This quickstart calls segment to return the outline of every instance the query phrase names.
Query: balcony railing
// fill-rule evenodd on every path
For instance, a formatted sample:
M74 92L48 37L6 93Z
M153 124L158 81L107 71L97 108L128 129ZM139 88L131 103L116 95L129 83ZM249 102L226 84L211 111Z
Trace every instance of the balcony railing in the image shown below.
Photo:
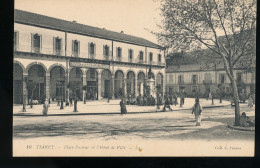
M115 56L113 58L110 53L108 56L106 56L102 54L92 54L92 55L86 52L76 52L69 50L67 50L66 55L68 57L75 57L93 59L100 60L113 61L111 60L122 62L134 63L143 64L150 64L150 60L148 63L146 60L134 59L135 58L129 59L129 57L128 56L124 57L125 56L119 57L119 58ZM53 48L38 48L29 46L21 45L15 45L14 47L14 51L17 52L24 52L40 54L44 54L58 56L65 56L65 51L63 50L53 50ZM166 64L163 62L151 62L152 65L159 65L163 66Z

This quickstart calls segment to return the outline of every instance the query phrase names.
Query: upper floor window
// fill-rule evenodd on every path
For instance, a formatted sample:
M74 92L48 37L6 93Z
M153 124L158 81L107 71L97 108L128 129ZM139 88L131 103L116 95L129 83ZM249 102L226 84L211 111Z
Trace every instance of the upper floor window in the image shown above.
M140 51L139 54L139 58L140 62L143 62L143 51Z
M241 83L242 81L242 74L243 73L239 72L237 74L237 83Z
M104 50L104 56L108 57L109 55L109 46L105 45L104 48L103 52Z
M178 84L184 84L184 79L182 75L179 75L178 78Z
M72 45L73 56L77 56L75 57L79 56L80 50L80 42L76 40L73 40Z
M158 54L158 62L159 62L163 61L161 59L161 54Z
M129 60L131 61L133 58L133 50L131 49L129 49Z
M121 59L122 55L122 50L119 46L116 51L117 51L117 58L120 59Z
M89 48L90 55L95 55L95 44L94 43L90 43Z
M18 36L19 38L18 33L16 30L14 33L14 50L16 50L18 45Z
M192 84L197 84L197 75L192 75Z
M220 74L220 83L223 83L221 84L225 83L225 74Z
M149 59L151 63L153 60L153 53L151 51L149 54Z
M31 40L32 44L32 52L39 53L40 53L42 44L41 43L41 39L42 39L41 35L40 35L36 33L37 34L32 34L32 42Z
M61 42L62 44L62 42L61 38L57 37L54 37L54 54L59 55L61 55L62 46Z

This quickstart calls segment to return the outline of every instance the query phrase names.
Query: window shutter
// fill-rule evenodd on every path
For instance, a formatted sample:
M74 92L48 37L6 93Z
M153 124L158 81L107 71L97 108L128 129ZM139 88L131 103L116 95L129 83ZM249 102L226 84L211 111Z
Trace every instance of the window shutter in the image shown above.
M118 57L118 47L116 47L116 57Z
M56 52L56 39L57 38L53 37L53 54L56 54L55 50Z
M94 58L96 55L96 44L94 44Z
M88 58L90 58L90 42L88 42Z
M78 56L80 56L80 41L78 41Z
M17 32L16 35L16 44L17 46L15 47L19 46L19 32Z
M70 51L72 51L71 55L74 56L74 40L72 40L72 50Z
M64 52L63 47L63 40L62 37L60 42L62 43L60 43L61 55L63 55L63 50Z
M103 45L103 56L105 56L105 45Z
M42 52L42 35L38 35L40 36L40 52Z
M31 52L33 52L34 44L34 37L33 39L34 35L35 34L31 33Z

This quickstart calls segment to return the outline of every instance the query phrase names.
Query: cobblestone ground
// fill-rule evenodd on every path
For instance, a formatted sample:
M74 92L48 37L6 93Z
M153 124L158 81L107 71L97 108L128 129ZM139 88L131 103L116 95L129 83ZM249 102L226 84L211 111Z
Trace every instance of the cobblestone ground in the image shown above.
M254 132L234 130L227 128L227 124L232 124L234 121L234 109L228 106L203 109L202 115L202 125L196 128L194 116L191 114L191 110L187 110L166 112L131 114L121 116L120 114L92 115L50 116L48 117L36 116L14 116L13 121L13 131L14 141L18 142L43 140L50 142L55 141L58 139L63 141L94 140L147 140L151 139L156 140L169 140L173 139L177 140L200 139L207 141L237 139L254 141ZM255 108L248 108L246 104L241 104L241 112L245 111L250 118L254 119L255 113Z

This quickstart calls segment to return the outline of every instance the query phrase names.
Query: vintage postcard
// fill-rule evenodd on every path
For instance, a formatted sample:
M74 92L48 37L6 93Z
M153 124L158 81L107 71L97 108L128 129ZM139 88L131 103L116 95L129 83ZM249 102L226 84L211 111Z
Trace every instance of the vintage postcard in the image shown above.
M13 65L13 157L32 157L41 156L48 157L63 156L67 157L106 156L142 157L147 156L225 156L246 156L253 157L255 153L255 92L256 52L256 0L231 1L221 0L206 1L194 0L49 0L16 0L14 8Z

